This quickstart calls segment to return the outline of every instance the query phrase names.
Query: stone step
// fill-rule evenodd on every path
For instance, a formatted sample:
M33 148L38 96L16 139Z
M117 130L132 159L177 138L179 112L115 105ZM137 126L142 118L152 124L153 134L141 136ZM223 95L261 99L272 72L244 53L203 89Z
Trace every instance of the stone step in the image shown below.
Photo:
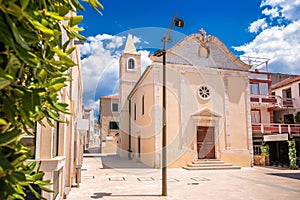
M201 159L193 161L194 164L224 164L225 162L220 160L212 159Z
M182 168L185 168L183 169L192 170L232 170L241 169L241 167L237 166L226 166L210 167L192 167L186 166Z
M232 164L230 163L226 163L223 161L215 159L198 159L200 160L196 160L184 167L182 168L189 170L219 170L236 169L241 169L241 167L237 166L232 166Z
M206 164L198 163L194 163L188 164L188 167L217 167L228 166L232 166L232 165L231 163L227 163L223 162L225 163L204 163Z

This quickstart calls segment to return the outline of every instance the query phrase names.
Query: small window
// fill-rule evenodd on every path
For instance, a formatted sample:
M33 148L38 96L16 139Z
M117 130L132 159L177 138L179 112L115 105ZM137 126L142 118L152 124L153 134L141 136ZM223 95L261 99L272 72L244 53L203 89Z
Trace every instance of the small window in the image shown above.
M131 57L128 61L128 64L127 69L132 70L136 69L135 68L135 60L132 58Z
M133 110L134 108L133 114L134 112L134 117L133 115L135 121L136 119L136 103L134 103Z
M144 115L144 94L142 97L142 115Z
M112 103L112 112L118 112L118 103Z
M109 125L109 129L118 130L119 128L119 122L117 121L110 121Z
M300 82L298 85L299 95L300 98Z

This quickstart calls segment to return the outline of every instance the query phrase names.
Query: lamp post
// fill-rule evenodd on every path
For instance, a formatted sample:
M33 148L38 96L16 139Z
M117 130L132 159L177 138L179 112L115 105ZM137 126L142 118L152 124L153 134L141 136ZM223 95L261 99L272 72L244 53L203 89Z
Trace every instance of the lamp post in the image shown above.
M177 17L177 13L175 13L167 33L165 37L162 39L163 43L163 50L159 50L154 53L153 55L159 57L163 56L163 103L162 120L162 124L163 128L162 133L162 196L167 196L167 143L166 122L166 43L172 41L170 37L170 34L172 29L174 25L179 27L183 27L184 26L184 22L182 19L178 19Z

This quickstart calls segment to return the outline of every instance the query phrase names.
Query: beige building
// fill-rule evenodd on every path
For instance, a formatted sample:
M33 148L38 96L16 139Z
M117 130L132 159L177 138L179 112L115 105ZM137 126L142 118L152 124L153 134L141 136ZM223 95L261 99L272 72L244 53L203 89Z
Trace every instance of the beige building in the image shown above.
M300 77L295 75L277 74L272 74L268 72L263 72L258 71L250 73L250 91L251 113L252 129L254 152L255 164L261 164L259 161L259 157L261 153L260 147L264 145L269 145L269 165L275 165L288 166L290 161L288 155L288 140L295 140L296 142L298 161L300 161L300 123L295 120L295 116L298 111L300 111Z
M71 189L72 186L79 186L81 179L81 168L83 157L84 138L86 137L87 129L86 123L83 119L82 88L82 83L80 57L79 47L75 45L75 49L71 55L71 59L78 65L71 68L69 72L71 80L59 93L59 101L64 102L69 104L69 110L71 115L62 114L60 118L67 123L54 123L55 127L51 127L45 119L44 124L47 126L43 126L37 123L35 137L25 136L22 140L32 149L33 155L33 159L38 162L41 162L41 171L45 172L44 180L50 180L53 184L48 187L55 192L52 193L42 192L42 196L49 200L58 199L62 199L66 197Z
M119 131L119 112L119 98L118 94L113 96L104 96L100 97L99 116L100 114L100 130L101 144L100 149L101 147L101 153L116 153L117 151L117 146Z
M167 51L167 104L166 108L167 150L168 167L182 167L198 159L217 159L240 166L252 166L253 152L250 108L249 73L250 66L241 61L232 54L219 39L213 36L208 36L203 32L199 34L193 34L183 39ZM157 168L161 167L162 147L162 58L151 56L153 63L141 74L141 55L137 53L131 36L129 35L123 52L120 59L120 140L118 144L119 149L118 154L122 157L128 157L136 159L150 166Z

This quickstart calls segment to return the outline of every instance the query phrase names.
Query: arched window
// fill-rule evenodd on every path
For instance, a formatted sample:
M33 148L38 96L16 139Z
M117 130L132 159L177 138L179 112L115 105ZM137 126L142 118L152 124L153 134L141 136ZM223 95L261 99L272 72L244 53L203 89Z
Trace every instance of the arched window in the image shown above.
M128 60L127 69L132 70L136 69L135 68L135 60L133 58L129 58Z

